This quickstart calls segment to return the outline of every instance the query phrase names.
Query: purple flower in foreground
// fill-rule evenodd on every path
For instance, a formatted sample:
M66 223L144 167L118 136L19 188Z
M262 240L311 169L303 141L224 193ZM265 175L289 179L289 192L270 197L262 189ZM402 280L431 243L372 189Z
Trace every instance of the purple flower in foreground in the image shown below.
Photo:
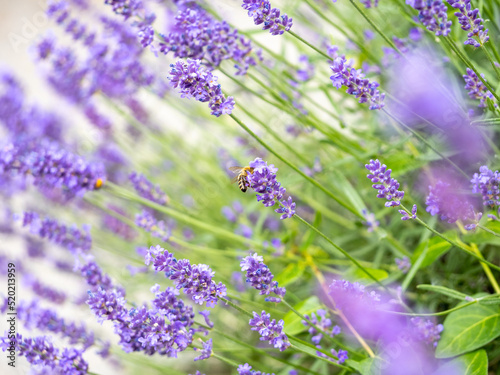
M397 258L396 257L395 262L398 268L401 272L405 274L409 271L411 267L411 263L409 258L405 256L401 259Z
M284 31L289 31L293 24L293 19L288 17L286 14L280 16L280 10L276 8L271 8L271 3L267 0L243 0L242 7L248 11L248 16L252 17L256 25L264 24L263 30L270 30L271 35L280 35L284 33Z
M478 107L483 108L487 107L486 101L489 99L493 100L494 98L492 94L478 77L472 69L467 68L467 74L463 76L466 84L465 88L468 92L469 98L480 101ZM480 75L484 80L484 73Z
M354 96L359 99L359 103L369 103L371 110L380 109L384 107L384 102L385 94L380 92L378 89L379 85L377 82L371 82L367 79L364 76L361 69L358 70L352 67L352 61L348 62L344 56L335 58L335 59L330 67L334 73L330 78L333 84L333 86L339 89L343 86L347 87L346 93Z
M208 307L214 307L217 303L218 299L226 296L226 286L220 282L217 284L212 279L214 273L207 264L191 265L188 259L176 260L172 254L158 245L155 247L151 247L145 257L145 264L148 265L152 262L153 268L158 272L165 272L165 276L174 282L177 289L183 289L184 293L190 296L193 301L201 305L205 302Z
M231 114L234 107L234 99L231 97L226 98L222 92L220 85L216 83L218 78L205 68L202 67L199 60L187 59L187 63L178 60L175 64L171 64L170 80L173 87L180 89L181 97L194 98L199 101L204 102L208 102L211 110L211 114L217 117L223 114Z
M449 223L453 223L459 220L475 220L475 214L473 205L461 194L457 193L456 189L446 182L439 181L433 186L429 186L429 193L426 199L427 211L433 216L439 214L441 220L447 221Z
M166 194L159 186L160 185L155 185L147 179L144 175L134 172L129 175L129 179L132 183L135 189L141 197L145 198L159 204L160 205L164 205L168 202L168 198Z
M479 9L471 9L471 0L446 0L454 8L460 10L453 15L457 16L462 29L469 32L467 33L468 39L464 43L465 45L470 44L477 48L483 45L489 40L488 29L484 30L483 20L480 16Z
M284 321L280 320L278 323L274 318L271 322L270 317L271 315L262 310L261 316L255 312L253 312L253 317L250 321L251 330L258 331L261 336L259 340L268 340L270 344L279 349L283 351L291 345L285 333L283 333Z
M278 282L273 281L274 276L263 262L263 257L255 253L251 256L248 256L243 259L240 264L241 270L246 273L246 282L250 284L254 288L260 291L260 295L270 295L271 292L275 294L280 298L272 297L267 297L265 301L274 302L280 302L287 290L283 287L278 287Z
M206 342L204 342L202 341L203 348L201 349L199 349L195 347L194 350L196 351L200 350L201 355L195 358L194 357L194 361L202 360L210 358L210 357L212 354L212 339L210 339Z
M408 220L412 219L416 219L417 215L416 216L417 210L417 206L418 205L414 204L411 211L411 214L410 214L403 210L398 210L398 211L402 216L401 220L405 221Z
M76 226L66 227L68 226L58 223L55 219L47 218L41 219L37 213L33 212L24 212L22 226L24 227L29 226L31 233L47 239L54 243L61 245L73 253L87 252L91 249L92 243L92 239L90 235L90 228L87 226L83 227L83 230L78 230Z
M474 173L471 183L473 184L472 193L481 193L483 201L483 205L493 208L500 205L500 187L499 189L500 181L500 173L497 171L493 172L486 166L481 166L479 172L480 173Z
M418 17L422 24L430 31L435 32L436 37L437 36L441 35L446 36L450 33L452 22L447 20L447 8L442 0L406 0L406 4L408 4L419 11Z
M292 217L295 213L295 204L290 196L287 200L283 199L283 198L286 191L276 179L276 173L278 169L273 166L275 165L269 165L260 158L257 158L248 164L252 169L251 173L247 173L247 178L248 186L257 192L257 200L262 202L267 208L275 205L277 200L280 204L282 206L274 211L282 214L280 218L284 219Z
M398 181L390 177L392 171L384 164L381 164L379 160L370 160L370 163L364 166L371 172L367 176L373 183L372 187L378 190L377 198L385 198L388 202L385 203L385 207L400 206L400 201L404 196L404 192L398 190L400 185Z
M436 347L440 338L440 334L443 330L443 325L439 324L435 325L432 321L428 320L419 317L411 318L411 322L415 327L416 333L419 340Z
M29 363L33 366L45 366L50 368L51 373L73 375L82 375L87 374L88 368L87 362L83 359L82 354L83 350L78 350L72 347L61 350L53 346L48 337L45 336L24 338L19 333L13 341L6 337L0 337L0 346L3 351L10 350L14 350L18 352L19 356L24 356Z

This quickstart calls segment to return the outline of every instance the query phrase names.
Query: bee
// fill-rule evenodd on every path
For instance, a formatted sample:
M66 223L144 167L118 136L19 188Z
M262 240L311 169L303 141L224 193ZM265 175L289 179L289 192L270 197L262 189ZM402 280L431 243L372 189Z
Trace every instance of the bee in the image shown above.
M248 166L246 167L240 167L237 166L233 167L228 168L233 172L239 174L232 179L232 183L238 181L238 185L240 189L242 192L246 192L249 185L247 180L246 177L254 171L254 168Z

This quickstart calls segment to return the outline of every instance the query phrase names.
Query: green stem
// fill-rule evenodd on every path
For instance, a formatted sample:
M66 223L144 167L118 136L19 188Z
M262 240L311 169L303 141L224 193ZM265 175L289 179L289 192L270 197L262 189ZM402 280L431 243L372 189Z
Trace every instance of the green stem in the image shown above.
M239 364L229 359L219 355L213 352L212 352L211 356L218 359L223 362L237 368L239 365Z
M491 86L480 74L472 63L456 46L449 36L445 36L447 37L443 37L443 38L450 48L453 50L466 66L473 70L476 75L497 100L500 104L500 98L496 93L494 89Z
M412 316L441 316L446 315L450 313L464 308L474 304L478 303L479 300L475 300L453 308L436 313L408 313L392 311L384 310L382 311L389 313L397 315Z
M258 142L266 149L274 155L280 160L291 168L309 182L321 190L326 194L333 199L339 204L357 216L363 218L362 214L360 213L354 208L345 203L340 197L338 197L332 193L317 181L307 175L297 167L284 158L276 152L251 130L240 120L235 116L231 113L230 117Z
M298 35L291 31L288 31L288 33L300 41L305 44L312 49L324 57L328 60L331 60L331 57L327 55L327 54L316 47Z
M444 155L428 142L426 139L396 117L384 108L382 108L382 111L395 121L401 126L411 133L430 148L433 151L438 155L449 163L459 172L468 179L471 177L465 172L457 165L447 157Z
M235 234L220 227L208 224L207 222L196 219L171 208L160 205L147 199L141 197L119 186L107 181L105 186L109 192L117 196L122 197L152 208L188 225L211 232L217 236L246 245L251 244L260 248L263 246L260 242L245 238L245 237Z
M482 225L477 224L479 225L476 226L483 230L497 237L500 237L500 234L491 230L488 228Z
M391 39L387 37L383 31L376 25L366 13L358 4L355 0L349 0L350 2L356 9L365 19L376 31L389 45L401 55L403 55L402 53L397 47Z
M322 237L335 248L339 251L350 260L361 270L371 279L376 283L385 289L387 289L385 285L384 285L367 270L354 258L346 251L336 244L322 232L314 226L312 225L301 217L295 213L294 217L321 236Z
M490 53L487 48L483 45L481 45L481 48L483 52L484 52L493 68L497 76L497 79L500 79L500 69L496 66Z
M486 264L500 272L500 267L482 258L476 254L472 252L462 245L439 232L429 226L417 216L414 220L436 235L440 237L449 243L456 247L460 249L477 259L481 262ZM411 213L407 208L400 204L400 207L409 214Z

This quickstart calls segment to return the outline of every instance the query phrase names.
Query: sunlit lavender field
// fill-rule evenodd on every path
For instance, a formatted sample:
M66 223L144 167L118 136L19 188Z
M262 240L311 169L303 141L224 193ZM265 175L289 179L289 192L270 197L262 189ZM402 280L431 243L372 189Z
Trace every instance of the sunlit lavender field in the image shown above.
M500 148L500 5L497 0L53 0L3 5L0 81L0 374L330 375L500 375Z

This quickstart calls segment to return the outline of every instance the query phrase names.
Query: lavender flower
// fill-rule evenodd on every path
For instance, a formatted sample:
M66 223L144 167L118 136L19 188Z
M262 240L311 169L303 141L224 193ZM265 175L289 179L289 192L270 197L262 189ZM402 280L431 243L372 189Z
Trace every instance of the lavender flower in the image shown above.
M0 174L9 175L27 175L29 174L33 176L35 185L46 188L62 187L68 197L83 195L86 191L98 189L103 185L105 177L102 165L89 163L77 155L68 152L62 149L56 143L43 142L35 147L28 144L8 144L0 149Z
M253 311L253 317L250 321L251 330L258 331L261 336L259 340L268 340L270 344L279 349L283 351L291 345L285 333L283 333L284 321L280 320L278 323L274 318L271 322L270 318L270 314L263 311L260 315Z
M200 60L187 59L187 63L178 60L175 64L171 64L170 80L173 87L175 88L179 87L181 93L181 97L194 98L199 101L204 102L208 102L211 110L211 114L217 117L223 114L231 114L234 107L234 99L231 97L226 98L222 92L220 85L216 83L217 79L211 72L201 67Z
M324 333L332 337L341 333L341 328L336 325L332 327L332 320L326 317L326 310L322 309L318 309L315 314L314 311L310 316L307 314L303 316L308 320L303 320L302 322L306 327L309 326L308 332L312 335L311 341L316 345L320 345ZM314 326L310 326L309 321L322 330L319 333Z
M19 356L24 356L29 363L34 366L45 366L51 369L52 373L75 375L83 375L87 373L88 369L88 364L82 357L82 350L78 350L74 348L65 348L61 350L53 346L48 337L44 336L29 338L24 338L18 333L13 341L6 337L0 337L0 346L3 351L9 350L14 350L18 352Z
M116 217L109 214L105 214L103 218L103 227L114 233L120 237L128 241L133 240L137 236L137 232L130 226L123 221ZM119 215L128 218L127 214L124 210L117 206L109 205L108 208L112 211L116 212Z
M262 372L258 370L252 370L252 366L251 366L247 363L243 364L245 365L239 365L237 369L239 375L274 375L274 373L271 374Z
M453 15L457 16L462 29L469 32L467 33L468 39L464 43L465 45L469 44L477 48L483 45L489 40L488 29L484 30L483 20L480 16L478 8L471 10L471 0L446 0L454 8L460 10Z
M373 213L368 212L367 210L363 209L362 214L366 220L366 221L362 223L368 228L367 230L368 232L372 232L377 228L379 227L380 223L375 217L375 214Z
M215 327L214 326L214 323L209 319L210 311L208 310L204 310L199 312L199 314L203 316L206 324L211 328Z
M443 325L439 324L435 325L432 321L428 320L429 319L425 320L419 317L415 317L410 320L415 327L415 330L417 334L417 337L419 340L436 347L440 338L440 334L443 330Z
M265 301L274 302L280 302L287 290L283 287L278 287L278 282L273 281L274 276L263 262L263 257L255 253L251 256L248 256L243 259L240 264L241 270L246 273L246 282L250 284L254 288L260 291L259 295L269 295L272 293L276 294L279 298L275 297L267 297Z
M483 108L487 108L487 99L493 100L493 96L491 92L490 92L472 69L467 68L467 74L463 76L466 84L464 89L468 90L469 97L474 100L479 100L479 104L478 107ZM484 80L484 73L480 75ZM497 106L497 104L494 105Z
M488 207L493 208L500 205L500 190L499 186L500 182L500 173L497 171L493 172L486 166L481 166L478 173L474 173L471 183L473 184L472 193L481 193L483 201L483 205Z
M87 303L100 321L109 320L113 322L115 331L120 337L120 344L125 352L142 351L146 354L151 355L155 353L176 358L178 353L184 351L192 342L194 333L198 330L192 328L194 315L192 308L184 305L183 301L177 298L178 291L172 288L168 288L162 292L157 284L150 289L155 295L151 309L144 305L138 308L126 309L125 304L125 299L123 294L114 290L100 290L96 292L90 292Z
M378 159L376 160L370 160L370 163L364 166L371 172L367 176L373 183L372 187L378 190L377 198L385 198L388 202L385 203L385 207L400 206L400 201L404 196L404 192L398 190L400 185L398 181L390 177L392 171L385 165L380 163Z
M253 171L247 175L248 186L257 192L257 200L262 201L265 206L268 207L274 206L277 200L282 206L274 211L282 214L280 218L281 220L292 217L295 213L295 204L290 196L287 201L283 198L286 191L276 179L276 173L278 169L273 166L275 165L269 165L260 158L257 158L248 164Z
M136 225L144 229L152 235L153 237L160 238L162 241L167 242L171 236L172 230L171 226L169 226L162 220L158 221L149 211L143 210L141 213L136 215L135 221Z
M144 175L134 172L129 175L129 179L140 196L156 203L160 205L166 205L168 201L168 198L165 192L161 189L159 185L155 185L147 179Z
M105 0L105 4L112 5L113 10L116 14L121 15L126 19L139 14L139 11L143 10L143 5L142 0Z
M208 66L212 69L219 66L223 60L232 59L235 63L236 75L245 75L250 66L257 66L257 59L262 60L261 51L254 51L250 40L245 38L232 28L224 21L218 21L195 2L180 5L174 22L171 26L168 35L161 35L163 41L159 43L160 51L165 54L173 52L175 58L188 58L205 61Z
M213 273L207 264L191 265L188 259L176 260L171 253L157 245L156 247L151 247L145 257L145 264L148 265L152 262L153 268L158 272L165 272L165 276L174 282L177 289L183 289L184 293L190 296L194 302L201 305L205 302L208 307L214 307L217 303L218 299L226 296L226 286L220 282L217 284L212 279L214 272Z
M361 3L367 8L377 7L378 5L378 0L374 0L372 3L372 0L360 0Z
M426 199L427 211L433 216L439 214L441 220L447 221L449 223L453 223L458 220L462 220L466 221L475 219L474 206L462 195L457 193L455 189L447 182L439 181L433 186L429 186L429 193Z
M446 36L450 33L452 22L447 20L447 8L442 0L406 0L406 4L408 4L419 11L418 17L421 23L430 31L435 32L436 37L437 36L441 35Z
M267 0L243 0L242 7L248 11L248 16L253 18L255 25L264 24L263 30L270 30L271 35L282 35L285 31L289 31L291 28L294 20L285 14L280 17L280 10L276 8L271 8L271 3Z
M397 258L396 257L395 262L399 270L404 274L405 274L409 271L411 267L411 263L409 258L405 256L401 259Z
M202 343L203 348L201 350L195 347L194 349L195 351L200 350L201 354L198 357L194 358L194 361L202 360L210 358L211 355L213 354L212 349L212 339L210 339L206 342L201 341L203 342Z
M87 252L91 249L92 241L90 234L90 229L88 226L84 226L82 231L75 226L67 227L67 226L59 223L55 220L47 217L42 220L36 212L24 212L22 226L24 227L29 226L31 233L47 239L54 243L58 244L75 254L82 252Z
M398 210L398 211L402 216L401 220L405 221L408 220L412 219L416 219L417 215L416 216L417 210L417 206L418 205L414 204L411 211L411 214L410 214L403 210Z
M329 294L334 298L337 309L345 310L349 308L352 301L361 301L364 303L372 304L380 301L380 295L373 291L369 292L365 290L365 286L357 282L353 283L346 280L333 280L329 287Z
M48 300L56 304L62 304L66 301L67 297L65 293L42 283L38 280L34 279L31 275L26 275L26 283L38 297Z
M356 98L359 98L359 103L364 103L368 102L371 110L380 109L384 107L384 102L385 94L380 92L378 89L379 85L377 82L371 82L367 79L364 76L361 69L357 70L352 67L352 61L348 62L344 56L334 58L333 65L329 67L333 70L333 74L330 78L333 84L333 86L339 89L343 86L347 87L346 92L351 95L355 95Z

